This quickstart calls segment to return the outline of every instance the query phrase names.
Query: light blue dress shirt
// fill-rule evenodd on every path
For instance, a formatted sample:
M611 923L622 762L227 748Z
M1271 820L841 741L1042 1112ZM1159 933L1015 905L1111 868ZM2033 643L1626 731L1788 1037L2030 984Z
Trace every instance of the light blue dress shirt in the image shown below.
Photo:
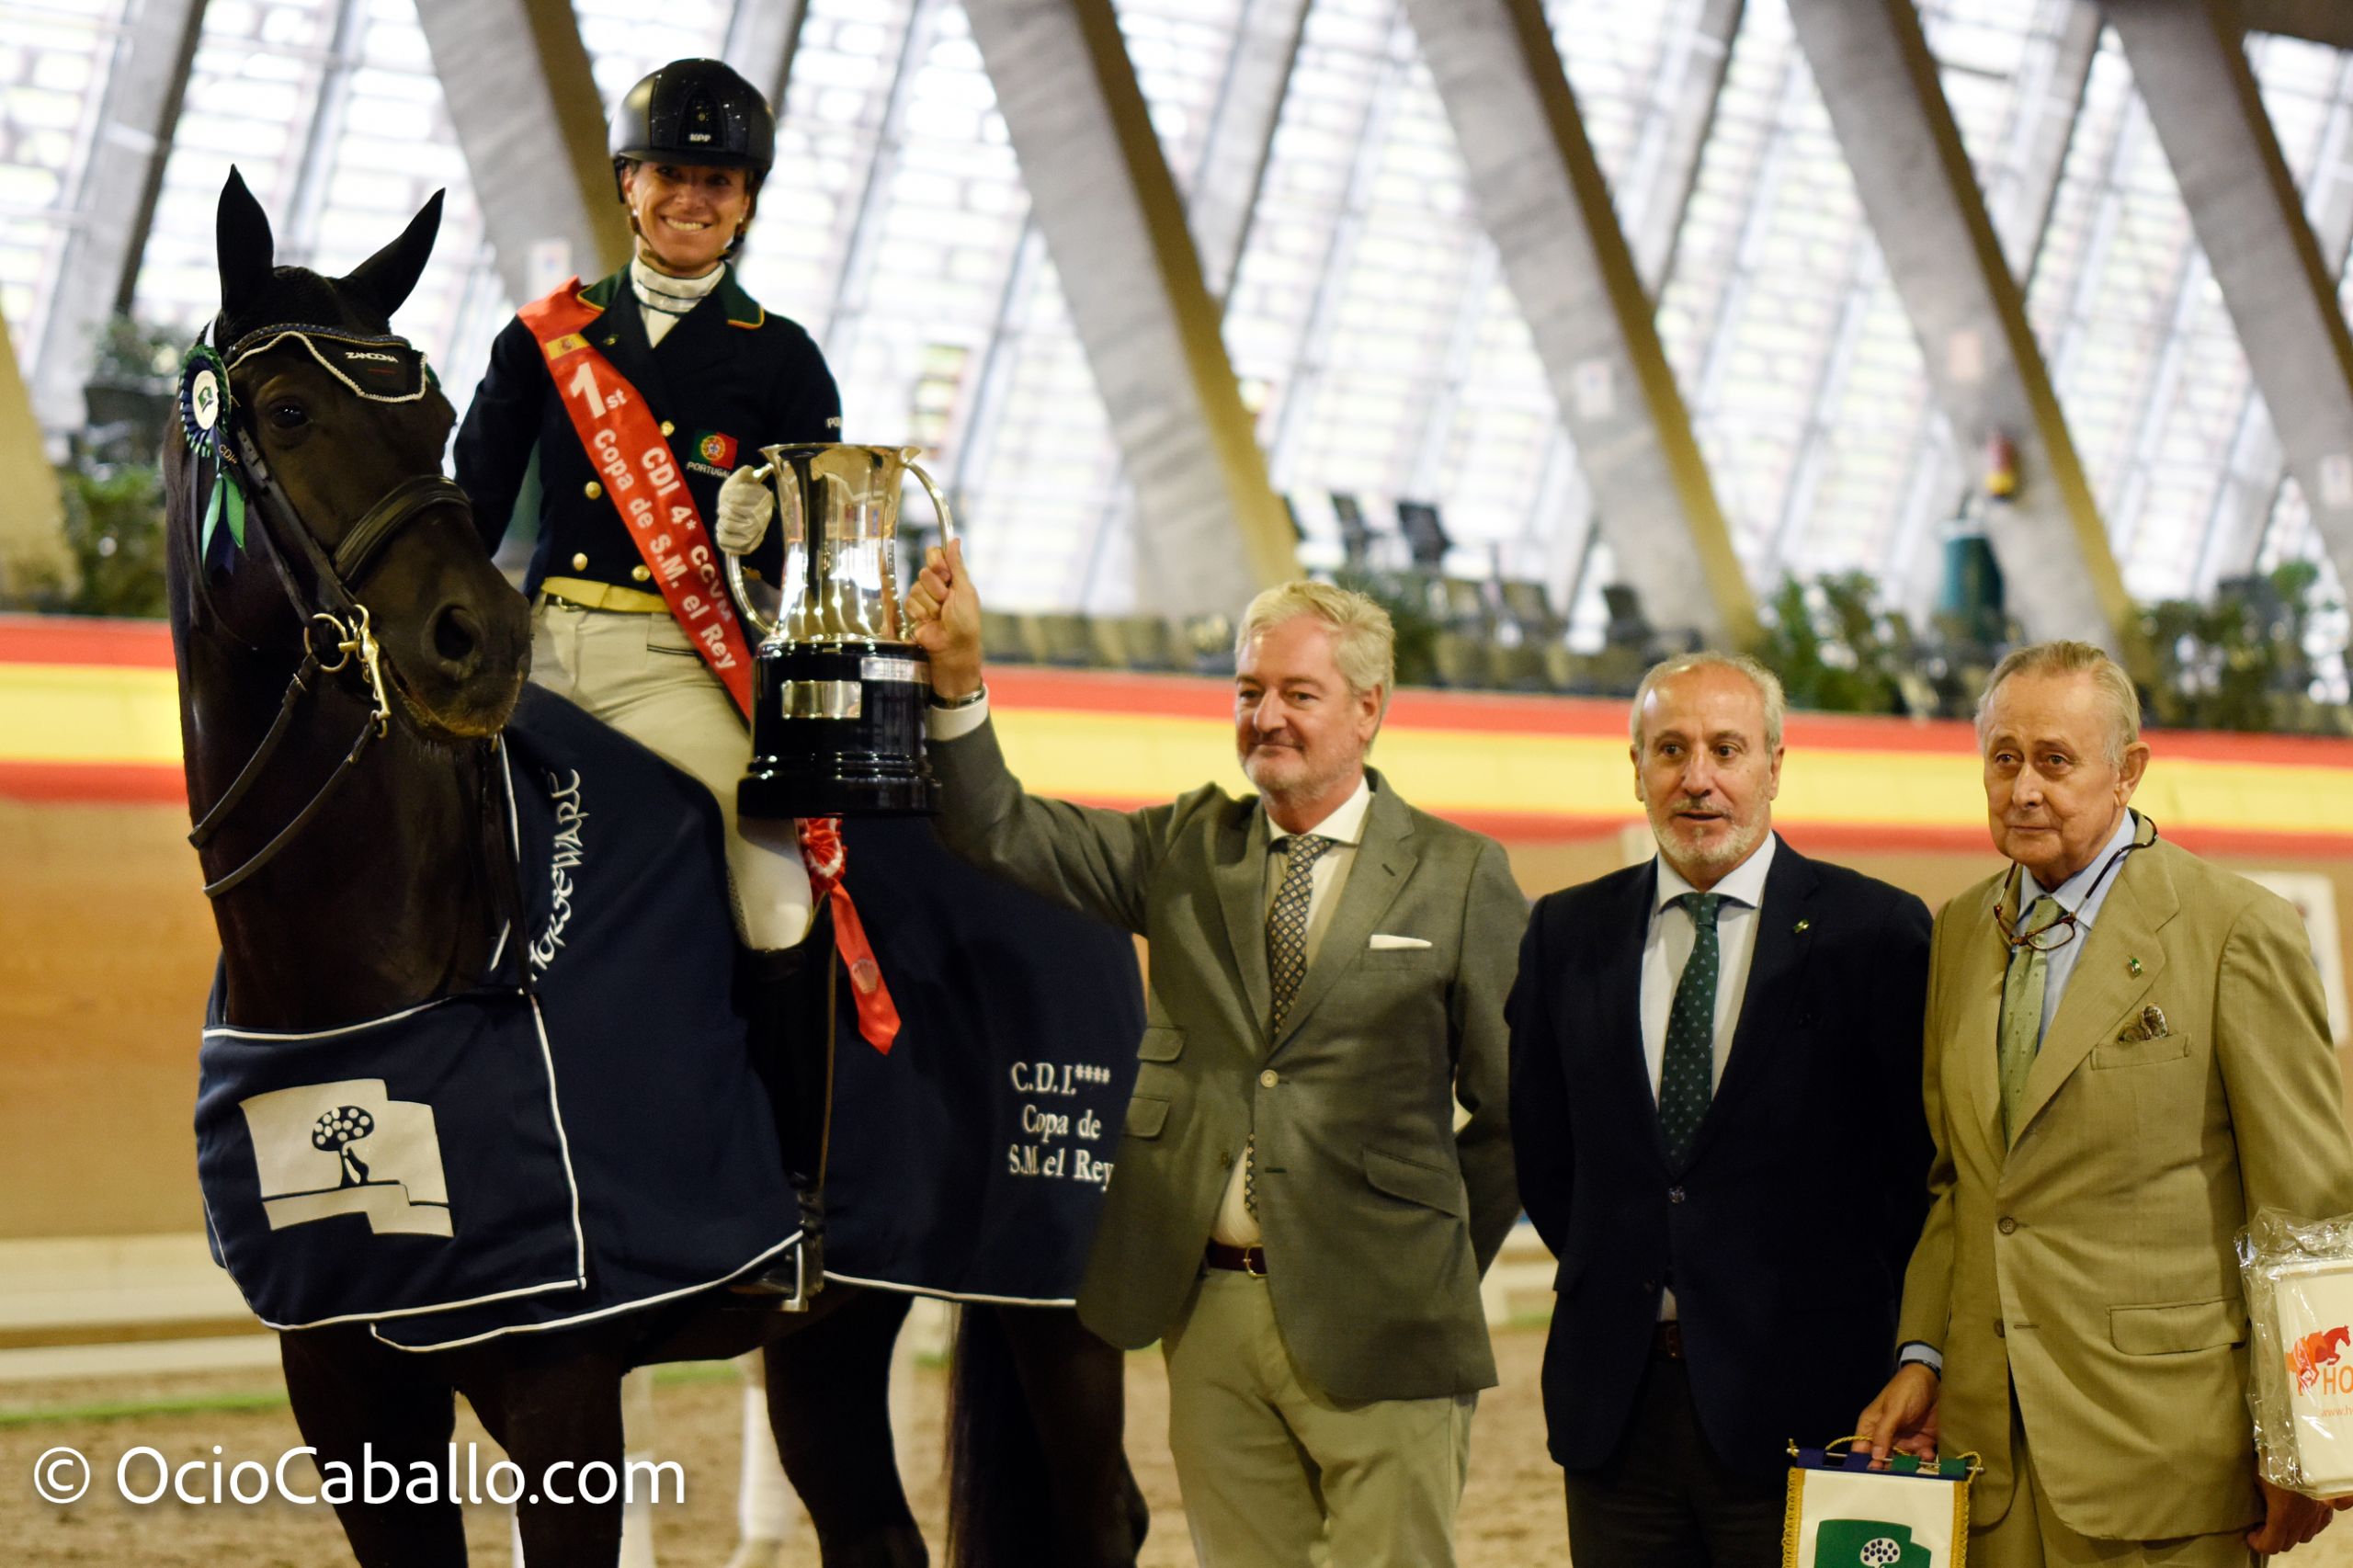
M2110 869L2110 864L2137 836L2139 819L2128 808L2109 841L2088 864L2052 890L2044 890L2034 876L2021 868L2018 878L2021 924L2036 900L2043 896L2055 896L2062 908L2074 913L2077 927L2074 937L2047 952L2041 1017L2037 1046L2054 1017L2065 988L2090 934L2090 928L2121 873L2120 865Z

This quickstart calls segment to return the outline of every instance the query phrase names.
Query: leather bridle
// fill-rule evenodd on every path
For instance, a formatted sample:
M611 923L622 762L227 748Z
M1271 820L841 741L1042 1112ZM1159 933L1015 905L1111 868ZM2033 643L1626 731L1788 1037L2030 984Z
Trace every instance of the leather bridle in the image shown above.
M456 506L471 515L471 500L453 482L438 473L407 478L384 494L349 528L330 555L307 526L264 455L242 405L231 395L224 376L221 395L218 484L239 483L247 496L268 561L302 629L303 653L268 731L231 784L190 832L189 842L202 852L267 769L316 678L353 669L371 707L342 760L307 804L246 861L204 885L206 896L217 899L242 885L282 851L320 813L390 725L391 705L369 610L355 590L393 539L426 511L438 506ZM328 360L314 338L378 353L417 354L406 340L392 335L358 335L344 329L281 324L247 333L222 357L225 369L293 337L356 395L369 401L401 403L422 397L426 381L419 355L416 389L393 397L369 393ZM290 565L290 546L307 566L312 585L306 589ZM199 540L195 571L200 586L205 568Z

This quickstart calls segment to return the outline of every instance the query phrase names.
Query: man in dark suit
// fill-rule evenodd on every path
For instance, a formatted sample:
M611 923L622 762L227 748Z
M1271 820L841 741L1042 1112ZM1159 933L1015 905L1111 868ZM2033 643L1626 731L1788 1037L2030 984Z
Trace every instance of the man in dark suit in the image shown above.
M1787 1439L1832 1439L1890 1371L1902 1272L1926 1211L1921 1181L1931 1155L1919 1085L1930 915L1916 896L1799 854L1770 831L1782 760L1782 692L1771 671L1745 656L1700 653L1669 660L1648 672L1632 706L1631 760L1660 852L1653 861L1544 897L1532 915L1511 1000L1511 1120L1522 1201L1560 1265L1542 1383L1552 1453L1565 1471L1572 1556L1579 1562L1764 1566L1779 1562Z

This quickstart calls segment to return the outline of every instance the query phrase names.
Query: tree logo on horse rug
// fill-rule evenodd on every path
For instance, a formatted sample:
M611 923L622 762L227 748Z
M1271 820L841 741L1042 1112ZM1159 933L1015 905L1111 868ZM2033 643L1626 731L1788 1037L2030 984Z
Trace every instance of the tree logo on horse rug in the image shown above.
M429 1105L393 1100L381 1079L355 1079L266 1092L240 1101L253 1145L263 1201L272 1230L343 1214L364 1215L372 1233L450 1236L452 1222L434 1112Z

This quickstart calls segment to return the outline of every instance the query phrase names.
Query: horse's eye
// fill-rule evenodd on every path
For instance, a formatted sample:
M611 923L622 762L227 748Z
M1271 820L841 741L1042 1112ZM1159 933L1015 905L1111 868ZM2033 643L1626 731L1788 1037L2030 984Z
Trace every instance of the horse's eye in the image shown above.
M294 430L309 423L307 413L300 403L290 400L281 400L269 405L267 411L268 418L275 426L282 430Z

